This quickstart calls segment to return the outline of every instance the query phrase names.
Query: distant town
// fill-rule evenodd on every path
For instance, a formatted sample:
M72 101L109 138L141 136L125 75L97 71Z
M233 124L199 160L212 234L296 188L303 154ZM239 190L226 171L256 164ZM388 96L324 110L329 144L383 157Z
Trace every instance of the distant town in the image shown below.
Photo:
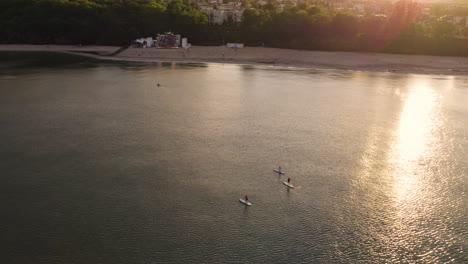
M274 4L279 10L283 10L289 6L296 6L307 1L297 0L268 0L248 1L212 0L198 0L196 3L202 11L208 14L209 23L220 25L224 23L229 24L242 22L243 12L247 9L259 9L269 4ZM423 14L428 18L435 15L439 15L452 23L468 25L468 0L416 0L412 2L422 5ZM388 7L398 0L317 0L308 2L323 5L336 10L350 12L358 16L373 15L390 15L392 9ZM430 11L434 8L439 9L439 14L434 14ZM465 7L467 10L459 10L460 7Z

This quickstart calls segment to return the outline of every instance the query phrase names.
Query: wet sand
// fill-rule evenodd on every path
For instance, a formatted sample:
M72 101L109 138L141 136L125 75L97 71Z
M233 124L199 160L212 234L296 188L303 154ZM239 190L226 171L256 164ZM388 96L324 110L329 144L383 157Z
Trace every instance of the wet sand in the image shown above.
M222 46L193 46L186 49L129 48L113 56L109 56L117 51L121 47L113 46L81 46L53 45L0 45L0 51L37 51L62 52L101 59L133 61L151 61L186 62L204 62L270 65L274 66L297 67L324 68L365 71L411 73L453 75L468 75L468 57L453 57L418 55L387 54L379 53L335 52L296 50L259 47L247 47L240 49L233 49Z

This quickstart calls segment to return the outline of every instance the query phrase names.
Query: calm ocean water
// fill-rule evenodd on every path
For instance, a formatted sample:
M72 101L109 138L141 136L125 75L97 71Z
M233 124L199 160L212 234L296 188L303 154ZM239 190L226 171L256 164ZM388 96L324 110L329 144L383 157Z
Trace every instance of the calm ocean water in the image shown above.
M0 53L0 139L1 263L466 263L468 237L466 184L468 176L468 77L341 71L219 64L135 63L106 62L54 54L18 53ZM288 191L282 183L288 176L297 188ZM246 194L253 205L247 208L237 201ZM287 175L279 176L271 170L281 164Z

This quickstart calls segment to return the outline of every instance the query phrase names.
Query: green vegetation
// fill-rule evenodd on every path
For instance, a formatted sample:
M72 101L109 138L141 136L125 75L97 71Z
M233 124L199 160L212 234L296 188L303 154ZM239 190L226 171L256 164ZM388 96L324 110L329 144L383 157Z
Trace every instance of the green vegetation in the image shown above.
M23 43L42 44L46 43L65 44L108 44L117 45L128 44L131 40L141 37L153 36L157 33L170 30L189 36L196 41L197 37L207 23L207 16L196 7L180 0L167 2L152 0L1 0L0 5L0 31L2 35L1 42L6 43Z
M458 23L452 22L453 16L431 16L423 13L423 6L412 1L401 0L388 7L383 14L377 14L357 15L353 13L315 4L317 1L309 0L295 6L289 5L282 11L272 4L263 6L261 9L244 11L244 19L240 26L241 40L247 44L254 45L261 41L267 46L301 49L326 50L361 51L419 54L468 56L468 28L464 20ZM446 14L453 9L436 6L441 14ZM457 15L468 16L468 10L458 10Z
M229 23L222 25L213 25L208 23L208 15L200 11L196 4L180 0L10 0L1 0L0 5L0 43L62 44L73 44L128 45L131 40L141 37L154 36L158 33L169 31L177 32L188 38L194 45L217 45L227 42L242 42L248 45L263 45L272 47L317 50L363 51L420 54L468 56L468 28L465 20L454 23L454 16L468 16L466 8L455 9L436 4L429 12L423 13L423 6L410 0L402 0L388 6L383 14L376 15L367 10L360 16L345 10L338 10L318 0L306 0L297 5L287 1L282 10L276 0L268 0L266 5L261 6L254 0L242 0L243 6L252 8L244 10L243 22L239 24Z

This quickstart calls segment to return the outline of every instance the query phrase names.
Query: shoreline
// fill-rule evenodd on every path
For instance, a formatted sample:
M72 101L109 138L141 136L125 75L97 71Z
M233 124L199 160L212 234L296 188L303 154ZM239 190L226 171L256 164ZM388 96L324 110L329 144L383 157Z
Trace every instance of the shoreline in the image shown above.
M439 75L468 75L468 57L451 57L424 55L414 55L347 52L330 52L282 49L261 47L247 47L240 49L231 49L224 46L193 46L187 49L128 48L113 56L109 56L120 50L119 46L89 46L55 45L15 45L1 44L0 52L38 51L43 52L56 52L107 60L145 62L168 62L191 63L217 63L274 66L283 67L332 69L358 71L404 73Z

